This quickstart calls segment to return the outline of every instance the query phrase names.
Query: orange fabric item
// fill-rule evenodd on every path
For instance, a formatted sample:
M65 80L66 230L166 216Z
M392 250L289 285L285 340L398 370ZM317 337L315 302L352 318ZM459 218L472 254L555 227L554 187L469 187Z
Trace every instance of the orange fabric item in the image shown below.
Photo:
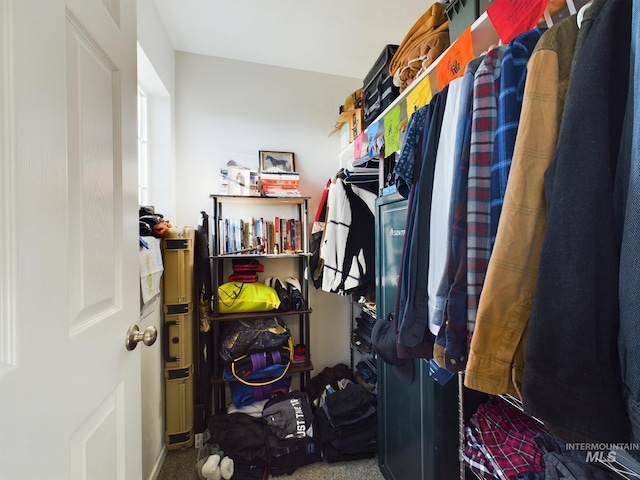
M447 18L445 14L445 6L440 3L434 3L419 19L405 36L390 63L389 70L390 75L394 77L394 84L399 87L401 92L405 88L437 58L443 53L450 44Z
M436 68L436 81L438 89L441 90L453 79L463 76L467 63L474 58L474 54L472 41L471 28L467 27L466 29L443 56Z

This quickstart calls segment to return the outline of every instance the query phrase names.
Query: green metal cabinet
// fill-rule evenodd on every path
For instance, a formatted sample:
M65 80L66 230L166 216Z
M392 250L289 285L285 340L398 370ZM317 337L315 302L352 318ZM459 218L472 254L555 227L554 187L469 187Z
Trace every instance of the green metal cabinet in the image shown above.
M378 458L380 469L386 480L454 480L459 477L460 467L458 456L458 392L455 377L445 385L437 384L429 375L429 362L422 359L414 359L415 380L412 384L403 383L396 377L393 368L378 359ZM394 309L403 244L408 202L397 194L378 198L376 202L376 308L379 321L385 319L387 314Z

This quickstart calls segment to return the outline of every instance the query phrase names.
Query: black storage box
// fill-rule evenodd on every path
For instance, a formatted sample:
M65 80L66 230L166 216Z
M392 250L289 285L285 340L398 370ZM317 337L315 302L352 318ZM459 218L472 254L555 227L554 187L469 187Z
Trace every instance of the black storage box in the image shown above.
M450 0L446 7L445 13L449 22L449 29L450 43L452 44L464 31L471 24L488 8L492 0Z
M375 118L387 108L399 94L399 88L393 85L393 79L389 73L389 65L394 55L398 48L398 45L386 45L372 68L366 76L363 83L364 109L363 119L365 128L371 124Z

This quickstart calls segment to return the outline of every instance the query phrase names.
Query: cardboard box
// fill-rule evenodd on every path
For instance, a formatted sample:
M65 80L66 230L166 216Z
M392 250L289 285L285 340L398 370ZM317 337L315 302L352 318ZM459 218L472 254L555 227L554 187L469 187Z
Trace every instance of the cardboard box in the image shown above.
M341 148L344 148L354 141L357 136L363 131L363 112L362 108L357 108L351 110L345 111L340 114L336 122L335 128L330 135L336 132L340 131ZM343 146L344 140L348 140L347 144Z

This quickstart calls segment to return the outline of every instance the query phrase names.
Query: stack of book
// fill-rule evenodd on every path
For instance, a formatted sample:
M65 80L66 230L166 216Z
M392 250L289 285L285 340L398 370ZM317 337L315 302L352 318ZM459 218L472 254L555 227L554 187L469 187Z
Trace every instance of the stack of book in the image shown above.
M235 218L220 219L219 229L220 237L219 250L222 254L251 253L277 254L282 253L300 253L304 252L303 241L302 222L297 219L286 219L275 216L271 219L257 218L251 217L247 219Z
M272 173L262 172L260 175L260 191L263 196L272 197L301 196L299 189L299 174L295 172L289 173Z

